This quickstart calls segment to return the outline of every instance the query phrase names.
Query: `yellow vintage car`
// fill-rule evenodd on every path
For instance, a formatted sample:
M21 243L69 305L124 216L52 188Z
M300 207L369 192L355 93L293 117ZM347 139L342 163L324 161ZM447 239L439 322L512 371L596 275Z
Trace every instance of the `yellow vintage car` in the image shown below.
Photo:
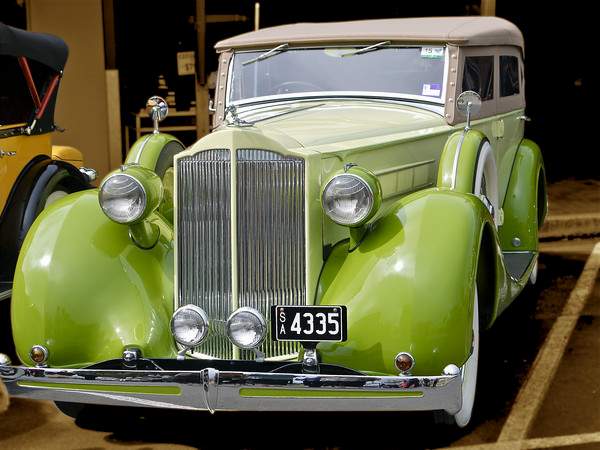
M89 188L91 182L95 177L95 171L83 167L83 158L81 152L73 147L52 145L52 133L60 129L54 122L54 111L58 89L68 54L68 47L62 39L48 34L28 32L0 23L0 280L0 301L10 297L13 276L19 250L27 232L36 217L46 206L69 193ZM1 302L0 321L6 316L5 306Z

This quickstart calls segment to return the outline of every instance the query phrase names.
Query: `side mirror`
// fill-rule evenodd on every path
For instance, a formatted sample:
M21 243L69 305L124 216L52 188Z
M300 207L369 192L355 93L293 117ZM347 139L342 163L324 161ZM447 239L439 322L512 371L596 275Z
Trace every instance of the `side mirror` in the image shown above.
M471 129L470 123L471 121L471 115L476 114L479 112L482 103L480 95L476 92L472 91L463 91L458 97L456 102L457 110L466 116L466 123L465 130Z
M159 133L158 123L166 118L168 114L168 106L165 100L158 96L153 96L148 99L146 106L146 110L149 116L154 122L154 133Z

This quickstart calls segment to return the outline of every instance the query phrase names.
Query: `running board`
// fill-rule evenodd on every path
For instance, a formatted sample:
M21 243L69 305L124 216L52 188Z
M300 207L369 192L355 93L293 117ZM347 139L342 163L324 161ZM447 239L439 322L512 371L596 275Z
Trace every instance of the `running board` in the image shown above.
M537 252L525 251L507 251L503 253L504 260L506 269L511 277L517 281L521 279L530 265L534 262L534 258L537 256Z

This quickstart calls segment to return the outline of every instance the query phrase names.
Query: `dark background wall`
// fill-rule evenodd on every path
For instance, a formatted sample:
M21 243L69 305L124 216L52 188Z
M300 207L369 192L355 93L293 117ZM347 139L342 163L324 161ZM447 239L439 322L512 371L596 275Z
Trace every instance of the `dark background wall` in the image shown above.
M558 6L550 2L525 2L521 0L496 0L497 15L513 22L522 30L525 40L527 114L533 119L526 129L527 136L538 142L544 152L548 176L551 181L569 177L600 177L600 150L596 136L597 83L592 80L592 70L599 57L591 31L594 26L587 2L574 1ZM116 59L121 79L122 118L131 120L131 113L140 109L149 95L156 92L158 74L164 74L172 87L177 87L176 51L194 50L196 43L194 26L195 0L115 0ZM480 2L465 0L396 1L372 0L368 2L305 0L290 1L261 0L261 27L304 21L327 21L439 15L478 15ZM206 74L215 69L217 61L212 46L220 39L251 30L253 26L254 0L223 1L206 0L207 14L236 14L248 16L249 21L207 25L207 49ZM25 17L24 10L16 5L14 0L0 0L0 19L24 27Z

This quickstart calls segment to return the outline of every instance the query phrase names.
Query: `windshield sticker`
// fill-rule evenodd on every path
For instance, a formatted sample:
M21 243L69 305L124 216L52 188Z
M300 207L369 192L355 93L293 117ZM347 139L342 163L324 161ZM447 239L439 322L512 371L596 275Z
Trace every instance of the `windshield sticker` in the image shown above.
M425 96L432 96L439 97L441 93L441 84L439 83L433 83L429 84L424 84L422 90L422 95Z
M430 84L428 83L423 85L423 92L421 92L421 95L426 95L430 97L439 97L442 92L442 87L441 83L432 83Z
M440 59L444 57L444 47L422 47L421 50L421 57L423 58L436 59Z

